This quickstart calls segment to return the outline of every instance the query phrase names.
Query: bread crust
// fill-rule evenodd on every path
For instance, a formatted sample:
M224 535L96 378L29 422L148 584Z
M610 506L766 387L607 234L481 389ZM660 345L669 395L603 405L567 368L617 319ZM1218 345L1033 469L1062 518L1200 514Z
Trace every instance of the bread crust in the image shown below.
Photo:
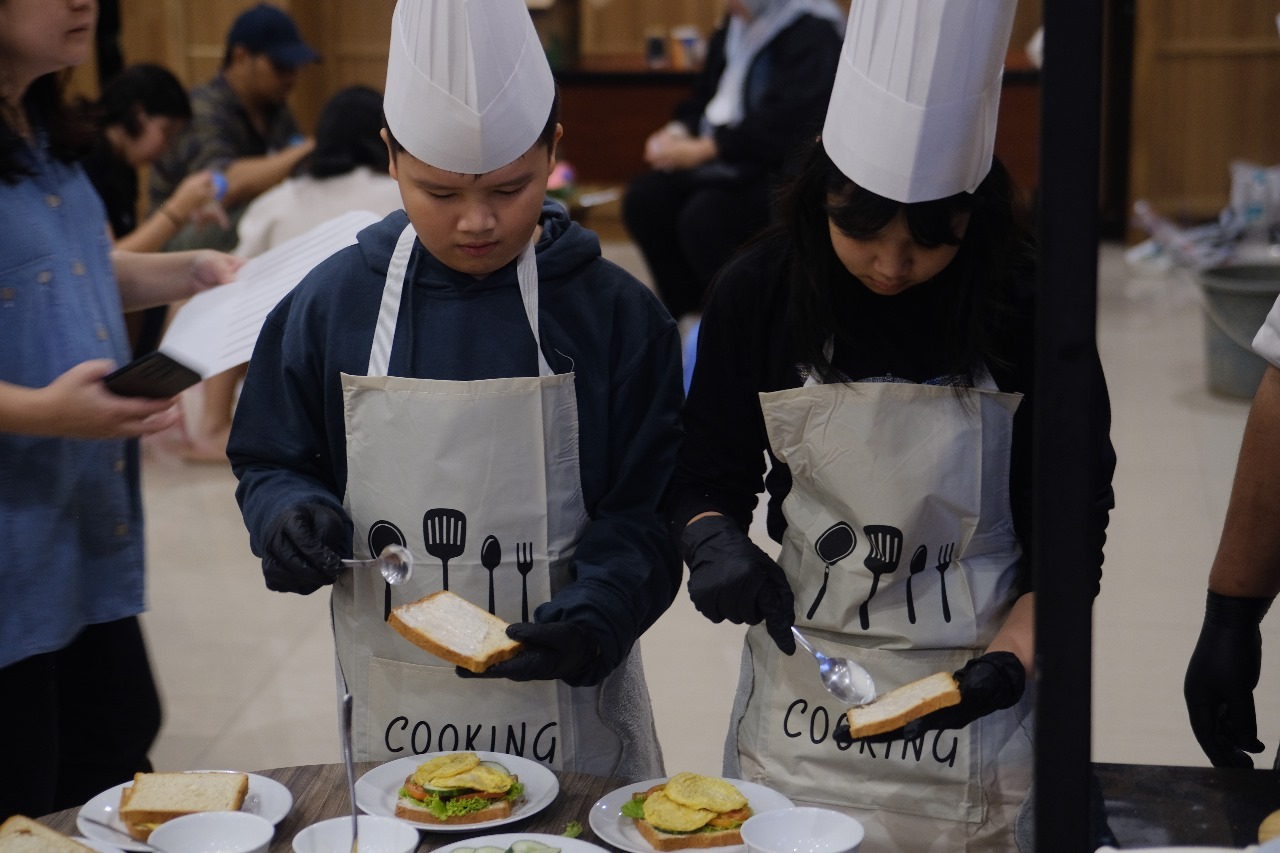
M483 657L474 657L457 651L423 630L408 623L402 618L401 613L409 611L441 595L454 595L442 589L416 601L393 609L386 622L402 637L427 652L472 672L480 673L495 664L512 658L523 649L523 644L508 639L503 645L496 647ZM504 633L507 623L476 606L476 619L492 620L500 625Z
M920 717L937 710L959 704L961 698L957 683L950 673L940 672L895 689L869 704L848 709L845 715L850 727L850 737L857 739L895 730Z
M654 849L660 851L671 851L685 849L701 849L743 844L740 829L729 829L713 832L699 832L684 834L667 833L651 825L648 821L641 819L633 819L637 830Z
M61 853L93 853L92 849L59 832L23 815L13 815L0 824L0 851L16 850L27 851L61 851Z
M462 815L439 819L424 807L407 802L402 796L396 801L395 816L401 818L425 824L444 825L461 825L486 822L506 818L512 813L513 803L509 800L499 800L482 809Z

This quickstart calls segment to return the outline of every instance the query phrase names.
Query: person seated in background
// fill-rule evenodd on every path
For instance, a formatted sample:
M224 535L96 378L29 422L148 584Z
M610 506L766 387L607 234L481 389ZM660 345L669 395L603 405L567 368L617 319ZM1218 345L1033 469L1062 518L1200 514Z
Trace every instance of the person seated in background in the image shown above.
M1259 739L1253 694L1260 679L1262 659L1261 622L1280 590L1280 490L1275 486L1280 475L1280 303L1278 299L1253 342L1254 350L1268 362L1248 415L1221 537L1210 571L1203 625L1184 678L1184 695L1194 736L1214 767L1253 767L1251 755L1262 752L1265 747ZM1280 757L1275 758L1275 767L1280 770Z
M728 16L709 41L706 64L696 79L691 97L678 106L673 121L647 138L644 157L653 170L632 181L623 200L624 223L643 254L660 297L675 318L699 311L709 279L741 244L770 221L770 180L783 173L788 152L820 130L834 79L844 28L842 12L832 0L728 0Z
M189 125L192 115L190 100L180 81L165 67L145 63L128 67L105 84L97 102L82 101L80 107L97 129L94 146L83 161L85 171L104 204L115 248L123 251L158 252L186 223L208 221L226 223L225 215L216 203L217 187L212 170L193 172L180 181L172 193L138 223L138 170L157 161ZM135 358L157 348L167 315L166 304L131 313L126 317Z
M314 141L301 136L296 120L286 102L297 81L300 67L319 60L319 55L303 41L293 18L277 7L260 3L239 15L229 30L221 69L210 82L191 90L193 117L188 130L150 172L149 193L153 207L162 203L189 174L209 168L224 173L227 185L222 201L228 215L228 227L184 227L167 245L167 249L214 248L230 251L236 244L236 225L249 202L287 177L314 146ZM190 443L182 455L189 460L223 462L236 387L243 375L242 367L210 378L202 386L204 403L196 423L188 424Z
M388 151L380 135L382 125L382 96L370 87L356 86L342 90L327 101L317 121L314 151L301 163L296 174L252 201L239 221L236 255L251 258L348 211L364 209L382 217L402 207L398 183L388 174Z

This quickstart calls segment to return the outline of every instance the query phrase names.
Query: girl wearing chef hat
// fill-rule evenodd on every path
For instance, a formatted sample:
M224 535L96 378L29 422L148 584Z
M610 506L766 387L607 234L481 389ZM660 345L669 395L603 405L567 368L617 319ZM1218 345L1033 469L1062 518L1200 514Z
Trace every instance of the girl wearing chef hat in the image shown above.
M686 432L667 510L690 570L689 596L709 619L751 623L726 751L725 774L768 784L799 802L839 808L866 824L869 850L1007 850L1030 842L1031 706L1034 594L1023 551L1029 510L1033 325L1025 291L1032 277L1027 240L1016 219L1010 178L992 154L1002 66L1015 0L855 0L824 131L782 204L782 222L722 272L708 300L685 418ZM882 693L942 670L957 674L962 702L881 737L851 743L842 704L823 691L812 659L794 655L793 622L827 655L853 658L868 669ZM1114 459L1103 425L1098 438L1097 491L1093 526L1080 532L1096 547L1097 561L1079 569L1097 584ZM767 451L768 530L782 546L776 562L750 541L746 532L765 469ZM1106 412L1107 398L1096 353L1088 353L1098 410Z
M393 14L384 110L391 167L406 207L367 229L303 280L266 321L251 361L229 446L246 523L270 589L306 593L330 583L341 688L354 695L354 751L368 761L459 749L514 753L559 769L645 780L663 772L636 639L670 604L679 588L680 564L657 511L676 453L682 386L678 331L655 297L635 278L601 259L599 241L544 196L561 132L554 81L523 0L399 0ZM398 635L385 621L392 608L446 588L505 620L524 650L473 680ZM412 580L392 588L375 571L343 569L340 557L376 557L387 544L405 545L417 560Z

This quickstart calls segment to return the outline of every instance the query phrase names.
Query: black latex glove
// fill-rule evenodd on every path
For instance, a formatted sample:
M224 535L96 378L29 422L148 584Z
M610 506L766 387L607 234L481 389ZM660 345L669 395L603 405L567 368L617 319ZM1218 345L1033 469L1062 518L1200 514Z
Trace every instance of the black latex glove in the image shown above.
M1260 753L1264 747L1258 739L1253 691L1259 681L1261 664L1261 638L1259 626L1273 599L1224 596L1210 590L1207 594L1204 621L1185 676L1184 695L1193 732L1203 751L1215 767L1253 767L1253 761L1246 753Z
M1012 707L1021 697L1025 688L1025 670L1020 660L1010 651L989 652L970 661L953 674L958 684L961 697L959 704L938 710L910 722L899 729L859 739L872 743L882 743L897 740L914 740L929 731L961 729L978 719L995 711ZM847 746L852 743L847 716L842 714L835 729L834 738L839 745Z
M342 569L341 559L351 535L348 523L340 513L326 504L308 503L294 506L283 511L275 518L266 534L263 547L262 566L267 588L276 591L309 594L325 585L332 584Z
M472 672L461 667L456 668L457 674L464 678L504 678L516 681L547 680L563 680L572 686L584 686L593 682L586 679L599 654L599 642L589 630L573 623L565 622L538 623L523 622L509 625L506 632L508 637L524 644L525 648L513 658L493 665L481 673Z
M738 624L757 624L764 620L769 635L784 653L792 655L796 647L791 628L794 621L794 596L783 570L756 545L730 518L720 515L710 515L688 524L679 539L684 562L690 567L689 594L697 610L713 622L729 621Z

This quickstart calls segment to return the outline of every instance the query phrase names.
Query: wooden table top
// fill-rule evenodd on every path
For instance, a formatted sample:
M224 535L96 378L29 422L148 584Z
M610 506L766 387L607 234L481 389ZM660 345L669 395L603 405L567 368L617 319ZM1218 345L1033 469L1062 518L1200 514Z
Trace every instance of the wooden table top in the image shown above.
M351 815L345 769L341 764L288 767L254 772L284 784L292 793L294 801L290 812L277 826L269 853L291 853L293 838L305 827L324 819ZM599 799L622 785L619 780L577 773L556 773L561 788L554 801L544 809L530 817L488 830L477 830L474 835L519 832L561 835L570 821L577 820L582 826L581 840L609 847L591 831L588 818L591 807ZM78 807L54 813L39 819L42 823L68 835L80 835L76 826ZM452 844L467 837L466 833L422 831L418 849L420 853ZM380 763L363 762L356 765L357 778Z

